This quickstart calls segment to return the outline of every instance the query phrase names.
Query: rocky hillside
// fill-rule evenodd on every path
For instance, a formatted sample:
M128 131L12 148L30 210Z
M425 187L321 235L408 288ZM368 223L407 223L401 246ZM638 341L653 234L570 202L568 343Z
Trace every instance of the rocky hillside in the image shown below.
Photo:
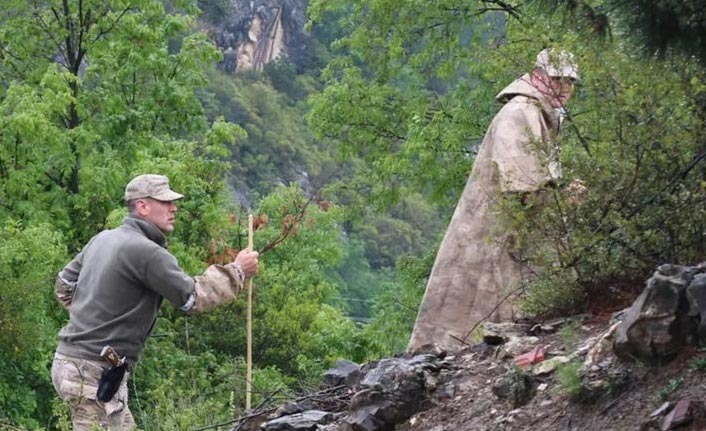
M307 0L202 0L199 5L204 12L200 23L224 55L222 66L226 72L232 73L238 70L256 69L261 70L267 63L283 56L287 57L295 64L303 57L307 49L309 38L305 31Z
M544 322L485 324L483 339L458 351L448 353L433 346L360 366L343 360L324 375L325 389L278 407L262 408L236 422L236 430L418 431L549 431L706 430L706 412L703 393L706 388L706 351L698 347L704 340L682 336L699 326L701 311L695 312L700 299L689 290L701 290L706 280L706 267L679 267L665 265L656 272L631 307L604 319L605 313L576 316ZM642 361L619 359L635 349L643 353ZM626 338L652 347L644 350L619 341Z

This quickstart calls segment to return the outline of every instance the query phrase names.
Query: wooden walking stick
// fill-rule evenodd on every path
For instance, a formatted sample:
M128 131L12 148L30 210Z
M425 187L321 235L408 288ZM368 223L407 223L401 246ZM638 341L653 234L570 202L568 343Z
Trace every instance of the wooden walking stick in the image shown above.
M247 323L246 327L247 337L247 360L246 383L246 411L251 409L252 381L252 278L249 278L247 288L248 292L247 311ZM249 213L248 222L248 250L253 252L253 215Z

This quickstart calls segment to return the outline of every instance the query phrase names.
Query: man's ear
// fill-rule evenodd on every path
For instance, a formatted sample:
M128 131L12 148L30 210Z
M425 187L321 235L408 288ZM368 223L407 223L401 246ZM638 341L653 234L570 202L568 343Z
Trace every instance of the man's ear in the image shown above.
M143 216L147 215L149 212L149 204L147 200L142 198L138 198L135 202L135 208L138 215Z

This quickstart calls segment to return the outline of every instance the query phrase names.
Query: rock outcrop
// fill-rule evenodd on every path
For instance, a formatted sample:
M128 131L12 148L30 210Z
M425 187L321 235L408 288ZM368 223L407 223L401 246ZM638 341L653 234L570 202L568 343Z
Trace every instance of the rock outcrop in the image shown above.
M626 310L622 321L617 328L614 348L617 356L630 360L636 359L649 364L658 365L667 363L675 357L685 345L695 345L705 340L706 329L706 265L688 267L666 264L660 266L652 277L647 282L647 286L630 308Z
M231 0L219 9L203 16L202 24L223 54L222 68L228 73L250 69L261 70L268 63L281 57L287 57L295 64L303 57L307 49L309 38L305 31L307 0Z
M331 390L342 390L347 395L338 395L347 399L345 410L339 405L329 406L329 413L322 411L313 403L293 403L285 404L260 425L261 429L275 431L323 430L338 431L381 431L393 429L395 425L403 422L419 411L437 389L437 380L440 372L449 366L444 360L445 351L437 354L424 354L384 359L367 364L362 367L349 361L339 361L336 366L323 376L328 385L334 385Z
M233 431L446 431L526 431L602 431L614 429L650 429L695 431L706 429L706 411L703 401L703 389L706 385L706 351L681 348L702 342L706 317L706 263L695 267L661 265L632 307L617 314L609 322L586 314L532 324L485 324L483 341L451 353L435 345L428 345L415 351L361 365L343 359L323 375L324 386L320 391L265 411L253 412L239 419ZM648 368L620 360L615 354L652 363L665 363L677 353L683 353L675 366Z

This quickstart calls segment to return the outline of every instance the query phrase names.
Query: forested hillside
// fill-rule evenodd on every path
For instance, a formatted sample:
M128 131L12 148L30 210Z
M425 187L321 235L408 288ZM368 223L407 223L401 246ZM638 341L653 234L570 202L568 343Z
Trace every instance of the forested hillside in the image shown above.
M119 225L127 213L122 200L125 184L138 173L167 174L175 191L185 194L168 248L191 275L247 246L247 214L256 215L255 249L262 252L255 284L253 404L283 400L318 383L321 372L339 358L361 362L404 350L437 248L471 167L477 146L498 107L494 95L531 66L538 51L552 45L575 52L583 75L561 140L565 178L582 178L590 191L586 204L570 208L557 190L546 207L530 215L509 203L504 213L520 241L553 244L537 263L548 269L524 294L523 310L538 317L580 312L606 284L642 279L659 263L689 264L706 260L706 82L702 44L688 42L703 35L703 8L618 1L533 1L515 5L497 1L322 0L269 2L206 0L51 0L36 2L10 0L0 6L0 361L0 430L70 430L67 407L58 400L51 383L50 369L58 331L69 318L53 297L54 278L59 270L99 231ZM163 305L155 332L130 382L130 405L140 430L188 430L228 421L243 413L245 394L245 302L242 298L211 313L188 317L169 304ZM251 68L237 67L238 41L258 45L248 28L233 27L237 21L252 24L255 16L278 19L286 36L276 57ZM264 11L273 3L279 13Z

